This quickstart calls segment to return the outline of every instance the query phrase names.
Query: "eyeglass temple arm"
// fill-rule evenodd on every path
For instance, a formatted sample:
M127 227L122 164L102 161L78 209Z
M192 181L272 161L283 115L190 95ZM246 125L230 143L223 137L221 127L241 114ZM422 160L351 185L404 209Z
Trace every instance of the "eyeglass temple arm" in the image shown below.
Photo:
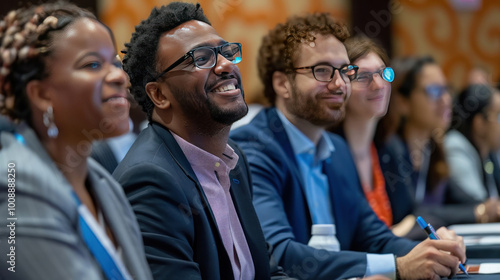
M158 75L154 78L154 82L155 81L158 79L166 73L174 68L183 62L187 59L188 59L190 55L189 54L185 54L184 56L180 58L175 62L167 68L164 70Z

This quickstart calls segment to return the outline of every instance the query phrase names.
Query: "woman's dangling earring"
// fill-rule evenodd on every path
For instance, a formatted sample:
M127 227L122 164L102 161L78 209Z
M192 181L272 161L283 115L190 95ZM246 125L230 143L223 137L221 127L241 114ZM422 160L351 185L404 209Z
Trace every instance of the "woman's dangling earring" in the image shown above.
M47 111L43 113L43 122L44 124L47 128L47 133L49 137L54 139L55 138L58 136L58 129L56 125L55 126L54 118L53 109L50 105L47 109Z

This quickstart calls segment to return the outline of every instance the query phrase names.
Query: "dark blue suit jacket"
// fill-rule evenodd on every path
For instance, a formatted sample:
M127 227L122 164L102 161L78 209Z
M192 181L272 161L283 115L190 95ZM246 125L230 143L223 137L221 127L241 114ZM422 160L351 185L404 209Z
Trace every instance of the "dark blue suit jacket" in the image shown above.
M310 239L312 222L306 200L302 179L290 142L275 108L263 110L247 125L234 130L231 135L246 154L250 165L254 191L254 204L266 238L275 248L274 255L289 275L303 279L339 279L363 276L366 271L366 252L377 253L393 253L397 255L406 255L417 243L396 237L375 215L360 190L359 181L354 164L345 141L338 136L328 133L336 149L323 168L328 178L330 186L330 196L341 252L330 252L315 249L306 245Z
M461 189L450 182L447 183L444 200L441 204L427 205L422 203L418 204L415 197L416 187L413 178L419 175L414 170L410 157L410 153L407 146L401 137L394 135L386 143L377 145L380 165L386 182L386 190L391 204L393 215L393 224L399 223L405 217L410 214L417 216L422 216L425 220L433 225L436 229L442 226L448 226L454 224L475 223L474 209L477 203L473 201L463 202L463 198L468 196ZM427 238L425 234L416 223L414 227L406 236L411 239L420 240Z
M142 131L124 159L118 166L113 175L123 187L138 220L143 238L147 259L155 279L208 279L217 280L234 278L230 262L217 227L216 221L200 184L190 164L170 132L164 126L154 123ZM230 173L231 185L230 192L250 249L255 268L255 279L269 279L270 271L266 243L252 204L248 165L242 152L230 141L231 146L239 156L238 164Z

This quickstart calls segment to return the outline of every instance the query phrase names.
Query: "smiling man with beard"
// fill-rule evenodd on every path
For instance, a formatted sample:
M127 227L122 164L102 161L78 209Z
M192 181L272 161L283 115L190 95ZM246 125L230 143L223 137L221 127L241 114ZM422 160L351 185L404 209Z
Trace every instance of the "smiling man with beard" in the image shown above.
M456 273L458 269L458 262L465 260L465 247L462 239L444 228L437 230L440 236L451 240L426 240L419 244L397 237L378 219L364 197L354 163L346 143L339 136L326 132L326 128L342 120L345 113L345 106L351 91L351 80L356 77L358 67L350 63L343 41L349 36L347 28L333 19L328 13L291 17L285 24L279 24L264 37L259 51L258 64L259 75L264 84L265 95L273 106L260 112L250 123L233 131L231 135L245 153L249 161L254 193L254 204L266 238L274 247L274 255L287 274L302 279L343 279L381 274L393 279L436 279ZM335 224L341 252L333 252L317 249L307 245L311 237L312 224Z
M122 185L137 217L144 241L147 259L156 279L269 279L271 272L266 243L252 204L249 172L245 156L228 138L231 124L245 115L248 109L244 99L240 73L236 64L242 60L241 44L224 41L212 27L199 5L175 2L168 5L153 9L148 19L141 21L126 48L123 62L132 84L131 92L147 114L150 126L143 130L113 175Z

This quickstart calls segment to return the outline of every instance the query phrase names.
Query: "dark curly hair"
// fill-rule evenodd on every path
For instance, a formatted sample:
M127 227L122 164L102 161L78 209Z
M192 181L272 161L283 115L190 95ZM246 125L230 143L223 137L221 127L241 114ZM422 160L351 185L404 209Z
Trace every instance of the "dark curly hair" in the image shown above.
M156 69L158 43L162 34L169 31L186 22L193 20L201 21L211 25L209 21L204 14L199 2L195 5L190 3L172 2L166 6L162 6L158 8L153 8L149 17L136 26L130 42L125 45L123 62L124 70L128 73L131 84L131 92L135 99L146 113L149 121L151 121L154 104L149 98L145 90L145 85L150 82L159 74Z
M261 46L259 50L257 62L259 76L264 85L264 94L272 106L275 104L276 95L272 83L272 76L275 71L288 72L294 67L293 62L302 44L312 42L316 40L315 35L333 35L343 43L349 36L349 32L346 25L336 20L329 13L314 13L303 16L296 16L290 17L284 24L279 24L266 35L263 37Z
M90 18L96 20L94 14L73 4L63 1L41 4L10 11L0 22L0 113L8 116L13 120L25 120L31 123L31 112L25 86L32 80L40 80L48 76L46 65L46 59L51 55L53 47L54 33L62 30L79 18Z

